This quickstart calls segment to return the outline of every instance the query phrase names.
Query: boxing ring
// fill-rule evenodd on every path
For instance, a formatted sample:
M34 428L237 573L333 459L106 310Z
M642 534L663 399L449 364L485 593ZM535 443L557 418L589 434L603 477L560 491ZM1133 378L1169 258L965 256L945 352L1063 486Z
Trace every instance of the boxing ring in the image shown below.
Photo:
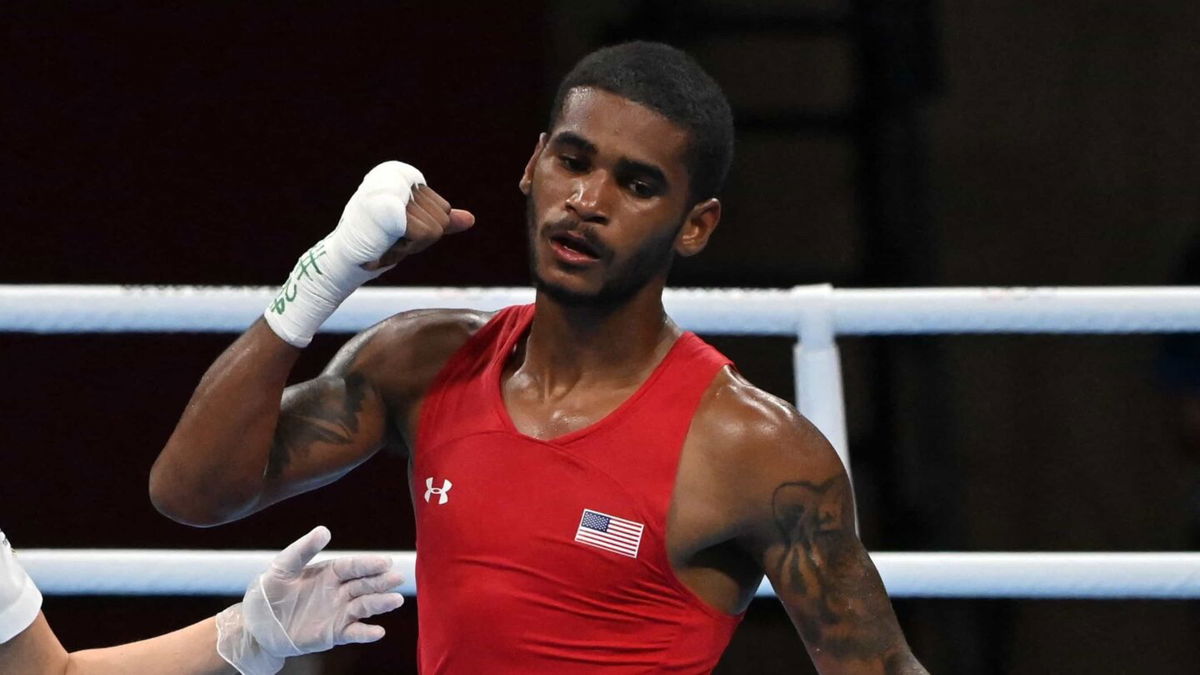
M839 335L1030 333L1093 334L1200 332L1200 287L844 289L816 285L782 289L668 289L663 299L668 312L683 327L701 334L796 336L793 356L797 406L826 436L849 467L840 359L836 339ZM876 552L871 555L892 597L1123 598L1200 598L1200 553ZM0 331L43 333L148 332L240 332L259 316L276 291L272 288L0 285ZM22 549L20 560L45 594L86 595L242 595L248 581L268 564L276 551L220 551L72 549ZM486 310L533 301L532 288L412 288L366 287L355 292L322 328L323 332L356 332L396 312L429 307L463 307ZM415 595L413 551L383 551L394 558L407 580L401 591ZM758 595L774 594L765 581ZM318 560L352 552L330 551Z

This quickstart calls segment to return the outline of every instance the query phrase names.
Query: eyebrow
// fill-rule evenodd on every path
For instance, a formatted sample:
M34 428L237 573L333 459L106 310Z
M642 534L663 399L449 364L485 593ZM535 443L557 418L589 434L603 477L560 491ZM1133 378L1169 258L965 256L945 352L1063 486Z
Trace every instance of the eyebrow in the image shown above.
M590 154L596 154L598 150L595 145L581 136L571 131L561 131L554 136L551 140L551 145L565 145L570 146L580 151Z
M619 173L633 173L650 180L656 182L665 187L670 185L663 170L652 164L623 157L618 160L616 168ZM585 138L571 131L560 131L551 140L551 145L565 145L587 154L598 154L598 148Z

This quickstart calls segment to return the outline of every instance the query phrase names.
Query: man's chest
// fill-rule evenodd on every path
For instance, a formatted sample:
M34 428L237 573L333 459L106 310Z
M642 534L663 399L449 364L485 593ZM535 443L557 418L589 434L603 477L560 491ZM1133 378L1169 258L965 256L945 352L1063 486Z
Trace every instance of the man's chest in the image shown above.
M638 484L568 450L534 439L504 432L467 435L414 457L411 482L417 526L418 559L440 575L468 567L479 569L511 586L535 589L600 587L630 589L654 580L662 581L666 558L662 534L662 515L654 512Z
M532 387L508 378L501 386L501 402L515 429L522 434L539 439L548 440L566 436L600 423L617 410L636 392L636 387L610 388L578 388L569 392L548 396Z
M633 548L640 549L644 540L653 533L654 543L675 566L686 566L696 555L731 538L734 534L719 474L685 443L681 453L635 434L587 436L563 444L508 430L495 430L459 438L413 458L410 485L420 524L461 534L478 544L507 542L519 547L522 541L553 541L587 539L594 525L611 524L612 532L600 527L599 538L625 536ZM493 537L492 525L500 521L513 536Z
M645 585L667 587L681 582L711 605L724 608L736 607L742 594L739 588L756 584L756 579L741 580L744 561L729 555L729 515L710 487L719 480L703 471L702 463L683 458L677 480L674 472L669 483L654 480L634 462L612 463L587 454L588 447L566 448L504 432L474 435L444 445L414 461L411 482L416 514L419 558L433 568L456 569L467 563L488 570L507 570L508 583L536 585L547 580L557 587L599 583L628 591Z

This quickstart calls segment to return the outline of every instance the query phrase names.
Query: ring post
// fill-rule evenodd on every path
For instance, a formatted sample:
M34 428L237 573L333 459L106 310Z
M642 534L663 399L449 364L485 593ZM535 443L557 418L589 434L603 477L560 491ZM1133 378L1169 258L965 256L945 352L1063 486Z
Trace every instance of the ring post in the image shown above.
M833 446L849 474L850 468L839 352L835 339L832 285L827 284L793 287L791 293L797 312L797 342L793 350L796 403L798 410L820 430Z

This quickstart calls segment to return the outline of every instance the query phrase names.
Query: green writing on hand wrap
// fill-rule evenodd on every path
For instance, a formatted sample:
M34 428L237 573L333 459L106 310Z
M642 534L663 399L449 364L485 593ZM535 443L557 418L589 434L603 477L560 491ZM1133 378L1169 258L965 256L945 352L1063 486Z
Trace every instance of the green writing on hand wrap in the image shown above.
M305 254L301 256L270 308L271 312L282 315L290 304L295 300L299 292L298 283L301 279L312 279L312 273L323 276L325 274L317 263L318 259L326 255L324 239L315 245Z

